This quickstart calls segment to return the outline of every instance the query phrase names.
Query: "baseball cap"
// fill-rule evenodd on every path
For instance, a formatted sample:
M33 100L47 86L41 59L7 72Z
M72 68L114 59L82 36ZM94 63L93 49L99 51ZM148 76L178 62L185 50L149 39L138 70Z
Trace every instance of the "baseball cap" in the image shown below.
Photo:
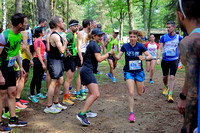
M92 34L100 35L101 34L106 34L100 30L102 29L97 28L94 28L92 31Z
M112 31L117 32L119 33L119 29L115 29Z
M97 28L101 29L102 27L102 25L101 24L97 24Z

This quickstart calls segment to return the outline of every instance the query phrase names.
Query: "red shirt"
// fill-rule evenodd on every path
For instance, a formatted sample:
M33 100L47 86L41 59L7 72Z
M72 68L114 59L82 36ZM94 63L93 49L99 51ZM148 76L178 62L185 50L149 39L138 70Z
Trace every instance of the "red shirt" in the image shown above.
M42 39L40 39L36 38L34 44L34 49L36 52L36 48L39 47L41 48L40 53L42 57L43 61L44 59L45 49L45 45L42 41ZM35 57L38 57L37 52L36 53Z

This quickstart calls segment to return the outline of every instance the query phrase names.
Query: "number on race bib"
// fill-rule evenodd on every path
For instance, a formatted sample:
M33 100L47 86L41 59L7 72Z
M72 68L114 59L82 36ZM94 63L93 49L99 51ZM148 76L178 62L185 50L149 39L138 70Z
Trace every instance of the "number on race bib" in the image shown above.
M141 60L137 60L133 61L129 61L129 70L137 70L141 69Z
M9 57L8 66L8 67L12 67L14 64L16 60L16 57Z

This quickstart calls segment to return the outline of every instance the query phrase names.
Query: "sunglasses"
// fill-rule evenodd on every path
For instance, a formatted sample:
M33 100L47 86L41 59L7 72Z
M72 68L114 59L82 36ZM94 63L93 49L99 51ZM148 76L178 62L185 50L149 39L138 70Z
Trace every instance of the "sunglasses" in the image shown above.
M119 34L119 32L115 32L115 34Z
M182 5L182 0L179 0L179 3L182 14L183 12L184 18L186 18L186 16L183 10Z

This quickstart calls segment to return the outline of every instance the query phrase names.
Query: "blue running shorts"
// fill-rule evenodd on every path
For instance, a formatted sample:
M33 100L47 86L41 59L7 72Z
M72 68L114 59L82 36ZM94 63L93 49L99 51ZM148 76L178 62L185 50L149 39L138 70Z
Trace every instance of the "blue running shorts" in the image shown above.
M144 71L135 71L131 72L124 72L124 79L126 82L126 79L131 79L135 80L139 82L143 82L145 80L145 76Z

